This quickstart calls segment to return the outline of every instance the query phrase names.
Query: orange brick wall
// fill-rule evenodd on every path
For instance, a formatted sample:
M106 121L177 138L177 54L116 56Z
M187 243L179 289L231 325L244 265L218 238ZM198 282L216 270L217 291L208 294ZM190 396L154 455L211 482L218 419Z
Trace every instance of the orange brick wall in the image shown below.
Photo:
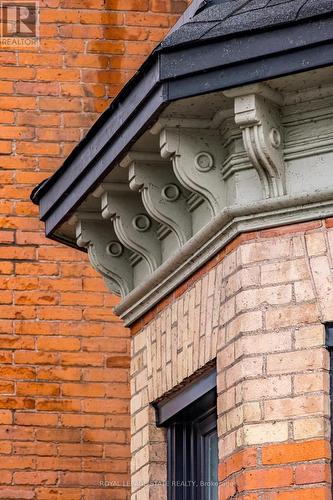
M43 225L39 223L37 209L28 199L32 188L55 170L94 121L168 30L186 5L184 0L40 0L40 49L0 50L0 395L0 498L51 500L56 499L127 499L126 481L129 477L129 392L128 385L129 345L128 332L111 312L116 300L107 291L102 281L91 268L84 254L64 247L44 238ZM111 490L101 483L107 481L119 485Z
M226 500L239 497L243 500L261 500L260 495L265 494L264 500L331 500L330 487L330 451L329 442L322 440L310 440L305 442L275 444L265 445L261 448L247 448L228 457L219 467L219 479L221 483L219 500Z

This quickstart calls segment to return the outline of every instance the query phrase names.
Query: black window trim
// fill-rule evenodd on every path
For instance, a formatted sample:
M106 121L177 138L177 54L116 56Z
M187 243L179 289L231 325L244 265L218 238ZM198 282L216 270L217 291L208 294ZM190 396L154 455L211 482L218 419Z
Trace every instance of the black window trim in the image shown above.
M330 380L329 384L330 398L330 416L331 436L330 441L331 439L331 449L333 455L333 322L329 322L325 324L326 334L326 348L328 349L330 358L329 371L329 376ZM331 460L331 466L332 478L333 476L333 460Z
M194 380L191 384L187 386L177 394L170 399L159 402L155 405L157 412L157 426L163 426L178 413L195 401L216 387L216 370L213 370L199 378Z
M212 461L210 440L212 437L217 447L217 397L216 370L214 369L191 382L173 397L155 404L158 425L167 428L167 482L168 500L198 500L216 498L218 482L217 468L218 456ZM210 464L214 464L212 470Z

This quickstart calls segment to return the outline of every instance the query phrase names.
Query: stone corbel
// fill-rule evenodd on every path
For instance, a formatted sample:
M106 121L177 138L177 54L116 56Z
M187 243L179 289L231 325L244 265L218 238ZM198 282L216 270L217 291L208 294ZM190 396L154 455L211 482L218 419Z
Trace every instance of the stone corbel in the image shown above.
M163 158L172 160L174 170L175 174L183 186L190 191L199 194L202 198L206 200L213 216L217 215L225 206L225 185L222 176L221 170L224 157L221 137L219 132L215 130L199 129L165 128L160 133L160 138L161 154Z
M101 220L98 216L93 217L91 214L79 214L76 226L76 236L78 246L87 249L90 261L95 270L101 274L105 280L107 285L112 292L124 298L133 288L133 275L129 260L129 252L119 241L114 232L112 223Z
M160 243L156 237L157 225L146 212L142 203L139 195L130 190L127 184L123 183L102 184L103 193L101 197L102 218L113 221L115 232L119 240L123 245L134 253L134 257L137 256L145 261L150 274L161 264L161 248Z
M149 215L163 226L168 227L176 236L180 248L192 237L192 226L191 217L187 207L187 200L190 194L179 182L176 178L173 172L171 162L161 159L160 155L152 153L142 153L132 152L122 161L121 166L129 168L129 184L131 189L141 193L143 203Z
M280 120L279 108L282 103L280 95L268 87L263 85L253 85L253 86L241 89L235 89L224 92L228 97L235 97L235 123L241 127L244 146L251 163L258 173L262 184L264 197L269 198L280 196L285 194L285 167L283 155L283 133Z

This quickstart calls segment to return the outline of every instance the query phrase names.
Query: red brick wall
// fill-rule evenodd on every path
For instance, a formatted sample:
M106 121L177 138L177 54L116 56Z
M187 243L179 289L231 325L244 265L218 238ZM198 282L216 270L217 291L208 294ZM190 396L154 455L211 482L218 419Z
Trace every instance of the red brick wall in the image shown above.
M249 448L234 454L220 464L219 473L220 486L219 500L228 500L232 498L239 498L249 500L260 500L260 494L264 494L267 500L331 500L330 487L331 477L329 464L330 456L330 447L328 442L323 440L311 440L300 442L292 442L280 444L269 444L259 448Z
M64 247L44 238L43 225L39 223L37 209L28 199L32 188L55 170L122 86L173 24L186 5L184 0L40 0L40 45L38 49L0 49L0 370L0 498L35 499L122 499L127 497L127 490L121 483L128 480L129 464L128 367L129 363L128 332L111 312L116 299L109 294L100 278L93 271L82 253ZM100 486L100 481L113 481L120 486L111 490Z

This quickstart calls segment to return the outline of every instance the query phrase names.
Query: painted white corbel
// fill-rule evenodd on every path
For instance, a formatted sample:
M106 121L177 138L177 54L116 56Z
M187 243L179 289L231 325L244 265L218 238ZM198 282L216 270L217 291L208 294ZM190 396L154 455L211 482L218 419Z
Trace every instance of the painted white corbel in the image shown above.
M167 226L176 236L180 248L192 237L192 225L191 216L188 210L187 204L187 200L190 194L179 182L175 176L170 162L162 159L159 154L132 152L122 161L121 166L129 168L129 185L132 190L137 191L141 193L143 203L149 215L163 226Z
M221 170L224 157L221 137L219 131L214 130L171 128L164 128L160 134L160 140L161 154L163 158L172 160L174 170L175 174L183 186L190 191L198 194L206 200L213 216L217 215L224 208L226 203L225 188Z
M130 252L120 243L114 232L112 223L101 220L97 215L95 217L90 214L78 213L78 219L76 225L76 236L78 246L87 249L90 262L97 272L101 274L105 280L107 285L112 292L124 298L133 288L133 272L129 260L129 256Z
M113 221L115 233L122 244L127 248L143 259L147 264L149 273L151 273L161 265L161 246L156 236L157 228L157 224L147 213L138 194L128 189L128 184L122 183L113 183L111 184L104 184L101 186L103 193L101 197L102 218Z
M268 198L285 195L285 166L283 156L283 133L280 120L279 108L282 104L282 100L279 94L268 87L264 85L255 85L247 87L223 92L229 97L234 97L235 113L235 123L241 127L244 146L251 163L257 171L262 184L264 197Z

